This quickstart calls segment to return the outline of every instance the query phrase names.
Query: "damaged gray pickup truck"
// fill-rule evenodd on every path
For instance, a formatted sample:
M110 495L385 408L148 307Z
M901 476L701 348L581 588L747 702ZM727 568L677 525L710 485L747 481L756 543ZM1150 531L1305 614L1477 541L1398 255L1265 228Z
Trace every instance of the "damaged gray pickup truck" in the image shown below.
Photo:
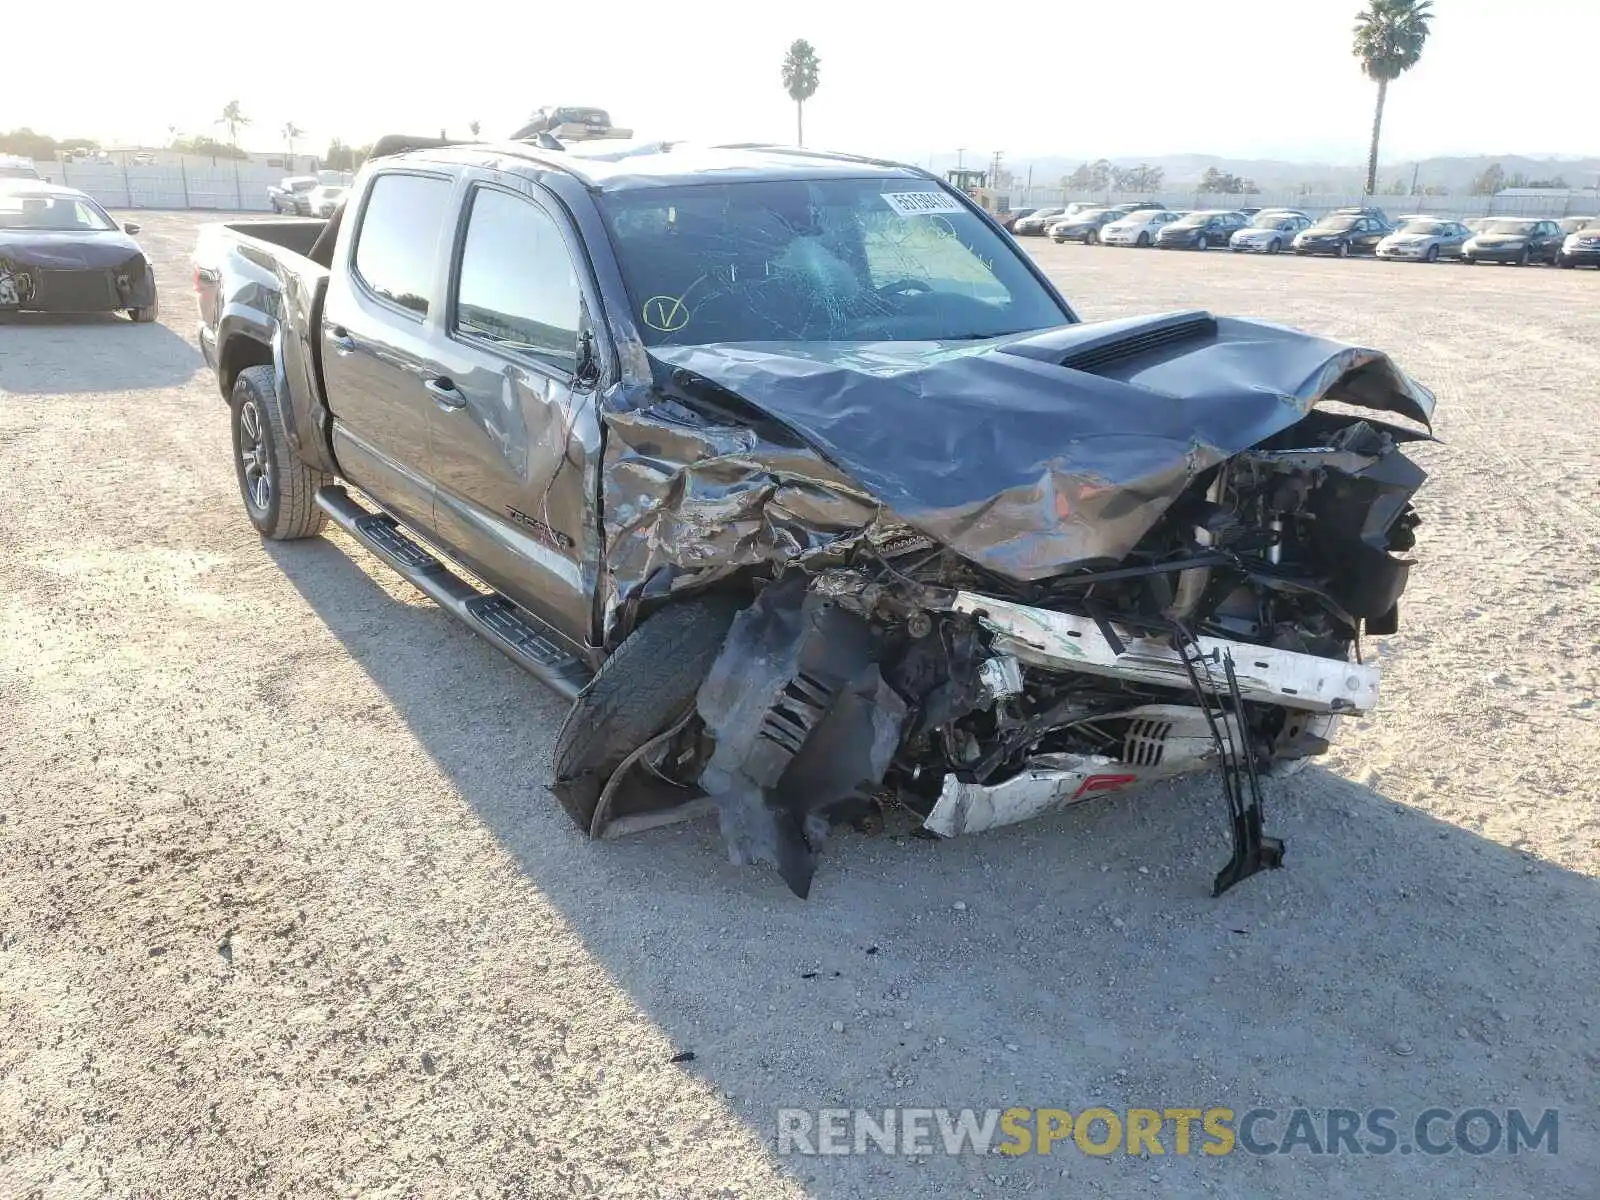
M1374 709L1379 676L1360 635L1394 632L1418 519L1410 500L1425 476L1401 451L1428 434L1433 398L1381 354L1264 323L1190 311L1085 324L987 214L928 173L886 162L767 147L635 147L556 151L521 143L455 146L411 140L369 163L332 221L269 221L208 226L195 253L203 348L230 406L236 467L247 515L266 538L309 537L328 518L573 704L556 746L552 791L584 832L608 836L714 807L735 859L768 861L804 897L827 829L903 807L935 835L959 836L1186 771L1217 772L1234 852L1213 883L1217 893L1283 857L1262 826L1260 781L1325 751L1338 717Z

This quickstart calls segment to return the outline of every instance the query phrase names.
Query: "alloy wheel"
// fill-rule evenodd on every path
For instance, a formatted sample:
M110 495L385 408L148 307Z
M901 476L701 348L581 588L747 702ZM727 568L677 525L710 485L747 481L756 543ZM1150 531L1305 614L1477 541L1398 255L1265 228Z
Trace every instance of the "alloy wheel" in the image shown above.
M254 399L246 399L239 408L239 453L241 477L247 499L254 510L265 514L271 501L271 467L266 445L264 424L259 407Z

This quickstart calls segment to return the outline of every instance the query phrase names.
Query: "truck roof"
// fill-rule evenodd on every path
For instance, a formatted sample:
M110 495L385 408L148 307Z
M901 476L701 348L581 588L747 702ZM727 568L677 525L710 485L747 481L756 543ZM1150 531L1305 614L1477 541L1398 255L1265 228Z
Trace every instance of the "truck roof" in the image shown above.
M670 185L791 178L804 179L839 177L929 178L921 169L877 159L787 147L754 144L709 146L685 143L611 142L589 142L567 150L546 149L523 141L448 145L416 150L393 156L401 160L470 163L525 174L554 170L569 174L591 190L606 192Z

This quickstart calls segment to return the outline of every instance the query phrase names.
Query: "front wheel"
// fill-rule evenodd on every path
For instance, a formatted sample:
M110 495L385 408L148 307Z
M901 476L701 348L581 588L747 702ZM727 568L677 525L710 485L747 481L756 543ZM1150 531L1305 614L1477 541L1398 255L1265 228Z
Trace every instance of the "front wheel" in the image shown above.
M136 323L153 323L159 318L159 297L153 293L150 306L136 307L129 310L130 317Z
M1269 244L1268 253L1274 255L1281 253L1282 247L1281 241L1275 239Z
M1562 269L1571 269L1575 266L1574 262L1564 257L1558 257L1555 264Z
M236 474L249 519L262 536L272 540L293 540L317 535L325 524L325 514L315 501L316 490L332 482L332 477L301 462L288 442L286 424L272 366L247 367L237 378L230 397L232 437Z
M1195 247L1196 251L1205 251L1209 249L1209 245L1207 239L1202 235L1197 241Z
M716 659L742 601L731 596L704 596L676 602L648 619L626 638L579 695L557 735L552 757L552 792L580 831L598 834L597 808L608 781L629 757L692 711L698 690ZM648 785L615 794L605 816L641 810L660 789ZM662 782L653 774L646 779Z
M1084 244L1089 245L1093 245L1098 244L1100 240L1098 231L1091 229L1086 234L1084 238Z
M1350 253L1350 244L1347 242L1339 242L1337 252L1337 257L1341 258L1347 258Z
M1435 263L1439 260L1440 251L1438 245L1431 245L1425 255L1425 261L1429 263Z
M1136 243L1137 248L1148 248L1150 245L1150 235L1146 232L1141 232L1138 236Z

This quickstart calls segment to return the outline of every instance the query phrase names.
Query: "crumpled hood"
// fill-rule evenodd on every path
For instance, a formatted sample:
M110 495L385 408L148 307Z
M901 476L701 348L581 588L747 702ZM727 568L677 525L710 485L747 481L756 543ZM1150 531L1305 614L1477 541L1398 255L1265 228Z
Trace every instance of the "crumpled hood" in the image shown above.
M93 270L120 266L141 251L135 240L120 232L27 230L0 230L0 257L18 265L50 270Z
M1383 354L1260 322L1195 312L1071 325L1025 337L975 343L719 344L653 348L649 352L661 365L709 380L785 426L906 522L986 568L1022 581L1045 578L1089 561L1123 559L1197 475L1298 422L1320 399L1329 398L1428 422L1434 397L1407 377Z

